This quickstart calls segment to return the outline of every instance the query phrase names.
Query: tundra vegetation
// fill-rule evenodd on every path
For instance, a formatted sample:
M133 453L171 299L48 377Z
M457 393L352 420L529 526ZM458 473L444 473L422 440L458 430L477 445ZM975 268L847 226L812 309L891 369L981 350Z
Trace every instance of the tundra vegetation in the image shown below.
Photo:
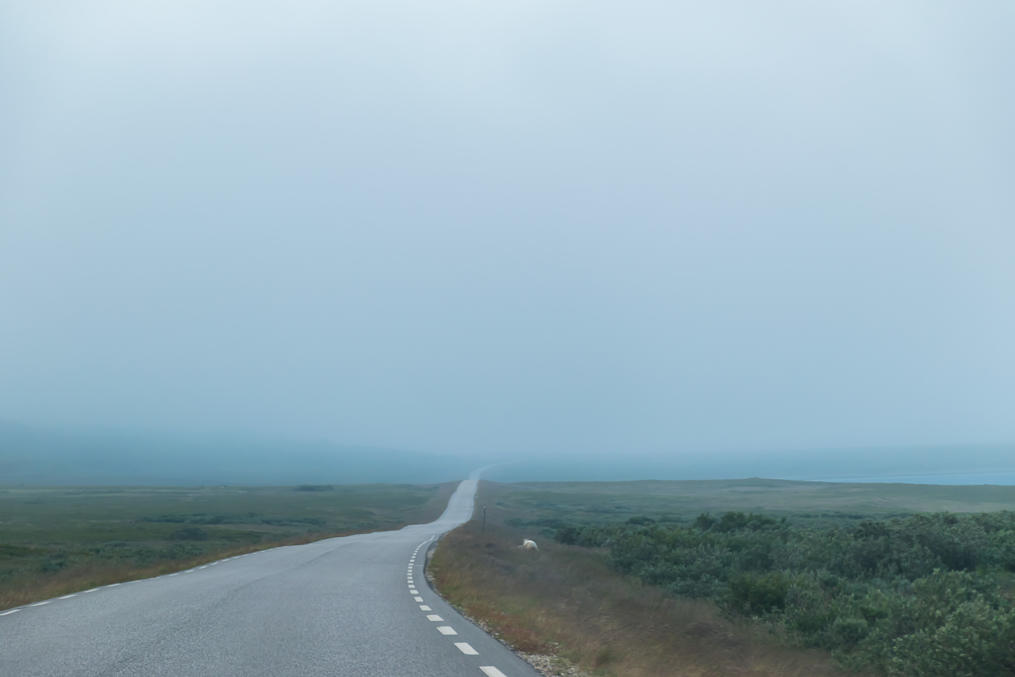
M528 651L555 653L602 675L835 674L839 671L889 675L1015 675L1015 513L996 508L1015 505L1015 487L922 487L910 485L845 485L747 480L710 482L484 485L480 500L491 504L492 526L483 534L473 524L450 536L435 557L437 583L458 603ZM542 534L539 561L499 547L499 542ZM467 565L461 577L445 575L451 561ZM738 510L717 511L722 504Z
M223 557L278 545L300 543L337 535L400 527L408 523L430 521L440 515L455 484L436 485L303 485L292 487L222 487L182 488L122 487L0 488L0 609L108 583L162 574Z

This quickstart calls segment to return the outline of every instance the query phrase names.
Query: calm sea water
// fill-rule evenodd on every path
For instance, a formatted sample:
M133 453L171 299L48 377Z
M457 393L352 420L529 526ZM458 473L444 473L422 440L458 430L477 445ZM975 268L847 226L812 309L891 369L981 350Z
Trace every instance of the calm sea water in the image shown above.
M901 483L947 485L1015 485L1015 471L1001 471L995 472L924 474L879 475L856 477L788 478L784 479L805 479L830 482L892 483Z

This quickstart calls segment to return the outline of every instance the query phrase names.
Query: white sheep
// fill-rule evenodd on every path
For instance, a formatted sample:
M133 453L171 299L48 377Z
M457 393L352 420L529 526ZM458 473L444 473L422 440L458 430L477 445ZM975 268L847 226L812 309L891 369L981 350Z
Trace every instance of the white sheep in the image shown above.
M518 547L523 550L531 551L533 550L538 551L538 547L535 541L528 539L523 539L523 543Z

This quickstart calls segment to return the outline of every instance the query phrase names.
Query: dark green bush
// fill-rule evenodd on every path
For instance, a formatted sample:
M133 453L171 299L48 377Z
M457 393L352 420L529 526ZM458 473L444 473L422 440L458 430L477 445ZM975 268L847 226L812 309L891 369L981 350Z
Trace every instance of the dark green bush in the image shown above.
M781 572L770 572L762 574L745 573L735 576L729 581L730 599L733 607L746 614L751 615L765 614L784 607L789 586L789 582Z

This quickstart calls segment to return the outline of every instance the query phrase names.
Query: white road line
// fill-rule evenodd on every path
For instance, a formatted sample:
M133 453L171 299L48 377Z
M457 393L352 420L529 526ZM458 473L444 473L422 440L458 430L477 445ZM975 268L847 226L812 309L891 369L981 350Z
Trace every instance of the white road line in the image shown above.
M494 666L480 666L480 670L488 677L506 677L506 675Z
M68 594L60 597L57 599L62 600L63 600L71 598L76 596L76 593L71 593L73 594Z
M82 592L81 594L85 594L92 593L98 590L99 588L96 587L96 588L89 589Z
M440 616L436 614L429 614L428 616L427 614L427 619L432 622L443 622L444 619Z
M423 598L420 596L415 596L413 600L419 603L423 602Z
M411 588L410 588L409 592L413 595L417 595L419 594L417 589Z
M120 583L112 583L114 584L109 584L104 587L108 588L116 587L122 584Z
M169 577L176 576L180 573L179 572L175 572L175 573L168 574Z
M457 635L458 633L450 626L438 626L437 629L442 635L450 636L451 635Z
M43 601L28 605L31 607L38 607L49 604L53 600L45 600L47 601Z
M203 565L196 568L199 570L207 568L208 565Z
M421 611L426 611L428 612L433 610L430 606L424 604L420 604L419 607Z
M465 655L478 655L478 653L471 645L466 642L455 642L455 646Z
M20 611L21 610L20 608L16 608L8 611L2 612L0 612L0 616L4 616L16 613Z

